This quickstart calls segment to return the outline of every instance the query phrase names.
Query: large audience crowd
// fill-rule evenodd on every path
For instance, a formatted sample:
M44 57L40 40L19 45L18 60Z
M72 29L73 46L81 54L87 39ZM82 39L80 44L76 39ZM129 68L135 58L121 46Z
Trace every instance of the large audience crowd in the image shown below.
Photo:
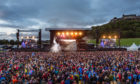
M7 52L4 54L0 55L0 84L140 84L140 59L139 61L140 55L140 51L133 52L123 51L98 51L86 52L82 51L84 52L62 52L58 53L44 52Z

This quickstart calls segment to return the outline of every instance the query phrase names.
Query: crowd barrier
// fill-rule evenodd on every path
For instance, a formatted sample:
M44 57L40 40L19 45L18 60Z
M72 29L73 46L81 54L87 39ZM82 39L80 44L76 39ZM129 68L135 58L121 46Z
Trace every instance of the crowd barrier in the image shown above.
M96 48L92 49L89 49L89 51L126 51L128 49L124 48Z
M41 48L34 49L28 48L22 48L18 49L13 49L10 51L20 52L24 51L25 52L45 52L50 50L48 50L43 48L39 49Z
M79 49L76 51L126 51L128 49L124 48L96 48L92 49ZM10 50L13 51L22 52L20 51L29 52L49 52L50 50L50 48L44 48L38 49L40 48L36 49L26 48L21 48L19 49L14 49Z

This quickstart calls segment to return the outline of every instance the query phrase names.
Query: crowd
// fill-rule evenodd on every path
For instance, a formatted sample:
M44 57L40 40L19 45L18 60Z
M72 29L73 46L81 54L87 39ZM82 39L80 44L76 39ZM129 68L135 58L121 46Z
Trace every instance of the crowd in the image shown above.
M1 55L0 56L0 84L140 84L140 63L138 59L140 58L140 51L135 52L119 51L98 51L86 52L82 51L84 52L62 52L58 53L44 52L6 52L5 54Z

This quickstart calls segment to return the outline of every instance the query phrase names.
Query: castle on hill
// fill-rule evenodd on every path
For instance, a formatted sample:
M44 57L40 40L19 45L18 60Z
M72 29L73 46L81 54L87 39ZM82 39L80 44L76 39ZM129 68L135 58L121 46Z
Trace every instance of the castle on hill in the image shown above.
M121 18L114 17L110 22L113 22L121 20L136 20L140 21L140 16L138 16L135 14L125 15L123 14Z

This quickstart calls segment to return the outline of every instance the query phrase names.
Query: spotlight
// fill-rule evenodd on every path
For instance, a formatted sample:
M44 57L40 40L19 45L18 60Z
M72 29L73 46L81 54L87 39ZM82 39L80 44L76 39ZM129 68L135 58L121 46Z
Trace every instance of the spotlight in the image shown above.
M103 36L104 40L106 37L107 36Z
M58 37L60 34L60 32L57 32Z
M21 39L23 39L23 36L21 36Z
M111 36L107 37L110 39L111 39Z
M75 32L75 35L77 35L77 32Z
M32 36L32 39L35 39L35 36Z
M79 32L79 35L82 35L82 32Z
M69 32L66 32L66 35L69 35Z
M63 35L66 33L62 32L62 36Z
M29 39L29 36L25 37L28 39Z
M71 35L73 35L73 32L71 32Z
M117 36L115 34L114 38L117 39Z

